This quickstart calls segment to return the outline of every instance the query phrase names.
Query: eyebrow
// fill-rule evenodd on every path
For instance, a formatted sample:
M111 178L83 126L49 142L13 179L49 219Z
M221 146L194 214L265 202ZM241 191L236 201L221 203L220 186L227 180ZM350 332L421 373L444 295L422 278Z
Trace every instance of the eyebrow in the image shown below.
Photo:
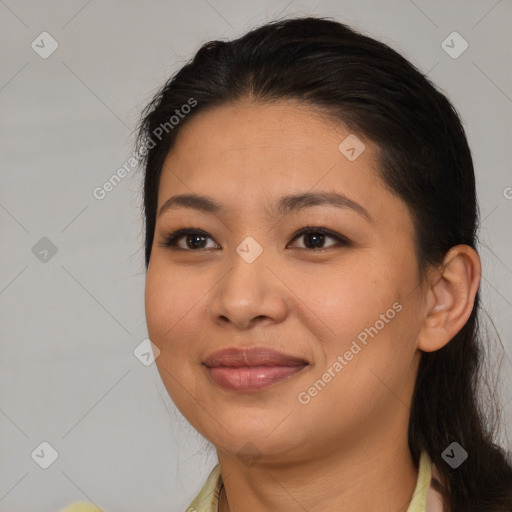
M331 192L308 192L281 197L271 208L271 214L276 215L284 216L290 213L316 206L334 206L334 207L351 209L372 223L372 218L368 211L361 205L342 194ZM210 197L193 194L180 194L172 197L165 201L158 212L158 216L171 209L186 208L194 209L208 213L221 213L225 211L224 206Z

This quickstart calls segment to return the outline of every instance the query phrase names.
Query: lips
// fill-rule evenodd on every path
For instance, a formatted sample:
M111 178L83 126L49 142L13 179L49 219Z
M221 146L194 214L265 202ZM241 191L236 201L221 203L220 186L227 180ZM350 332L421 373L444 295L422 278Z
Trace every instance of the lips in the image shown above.
M230 348L215 352L206 358L203 362L213 380L221 386L227 389L241 391L256 391L273 384L290 378L308 366L308 362L302 358L282 353L269 348L259 347L250 349Z
M248 349L230 348L215 352L206 358L203 363L209 367L218 367L220 366L233 367L278 366L295 366L301 364L307 364L307 361L301 358L281 353L272 349L263 348L252 348Z

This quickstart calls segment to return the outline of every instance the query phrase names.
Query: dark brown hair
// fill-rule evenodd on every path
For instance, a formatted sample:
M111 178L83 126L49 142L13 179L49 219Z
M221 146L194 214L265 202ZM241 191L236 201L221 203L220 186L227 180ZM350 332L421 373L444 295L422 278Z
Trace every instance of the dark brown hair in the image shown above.
M173 145L177 133L194 115L208 108L245 98L265 103L291 98L327 113L352 130L373 140L379 149L381 178L390 189L407 204L414 219L419 272L423 276L427 268L440 265L449 248L458 244L466 244L476 249L478 213L472 157L460 119L449 100L414 66L390 47L333 20L323 18L306 17L272 21L232 41L211 41L202 46L191 61L172 76L145 109L140 123L137 147L144 164L145 264L149 264L154 234L159 184L163 162ZM478 329L479 293L471 316L458 334L440 350L422 354L410 414L408 443L416 465L422 450L426 450L435 464L445 485L450 512L483 512L512 511L512 465L510 457L496 442L496 431L478 397L478 382L482 367L483 341ZM454 440L468 452L468 459L455 470L442 457L443 452Z

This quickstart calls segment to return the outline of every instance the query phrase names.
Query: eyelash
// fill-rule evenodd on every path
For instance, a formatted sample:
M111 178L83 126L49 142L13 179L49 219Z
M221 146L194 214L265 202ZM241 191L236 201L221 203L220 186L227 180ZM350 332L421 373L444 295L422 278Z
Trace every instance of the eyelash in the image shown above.
M211 238L206 232L193 228L183 228L171 233L164 235L164 242L160 242L159 245L164 246L176 251L195 252L200 252L207 249L184 249L180 247L177 247L177 242L186 235L193 235ZM345 237L322 227L306 226L295 233L292 238L292 241L306 234L321 234L334 239L338 242L338 246L348 246L352 243ZM335 246L329 246L331 247L316 249L300 248L298 249L317 252L321 252L337 247Z

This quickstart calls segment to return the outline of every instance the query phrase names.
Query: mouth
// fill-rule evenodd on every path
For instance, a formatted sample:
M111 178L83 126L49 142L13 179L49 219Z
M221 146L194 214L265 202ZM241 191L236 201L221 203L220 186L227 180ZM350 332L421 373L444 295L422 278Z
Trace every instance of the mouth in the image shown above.
M249 349L230 348L213 353L202 362L214 382L226 389L240 391L256 391L282 381L287 380L296 375L309 365L307 361L299 357L281 353L271 349L262 347Z

